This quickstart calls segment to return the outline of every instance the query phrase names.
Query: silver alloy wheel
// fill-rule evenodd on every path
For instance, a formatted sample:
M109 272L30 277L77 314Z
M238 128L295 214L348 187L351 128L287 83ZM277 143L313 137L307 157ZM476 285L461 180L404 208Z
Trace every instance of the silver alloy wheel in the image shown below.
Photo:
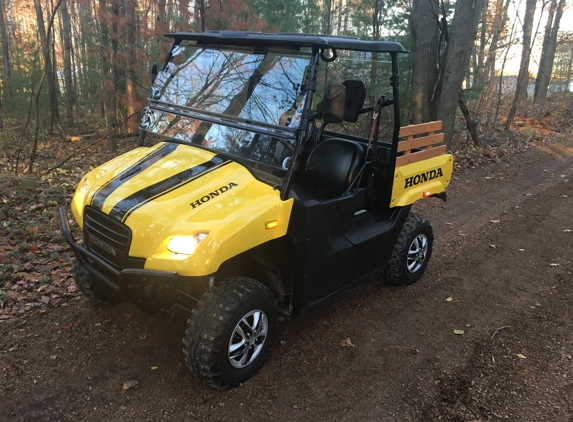
M229 341L228 350L228 359L232 366L239 369L248 366L258 355L264 346L268 330L268 323L266 314L262 311L257 309L250 312L243 316L234 329Z
M414 273L418 271L424 263L428 249L428 237L424 234L420 233L412 242L410 246L408 251L407 262L407 268L410 273Z

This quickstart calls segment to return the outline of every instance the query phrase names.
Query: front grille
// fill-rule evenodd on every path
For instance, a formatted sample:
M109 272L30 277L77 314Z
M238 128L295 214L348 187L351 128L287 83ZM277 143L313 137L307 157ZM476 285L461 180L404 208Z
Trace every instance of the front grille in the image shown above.
M92 208L86 206L84 216L84 241L89 250L104 260L117 270L121 270L127 266L128 254L131 242L132 235L131 230L127 226Z

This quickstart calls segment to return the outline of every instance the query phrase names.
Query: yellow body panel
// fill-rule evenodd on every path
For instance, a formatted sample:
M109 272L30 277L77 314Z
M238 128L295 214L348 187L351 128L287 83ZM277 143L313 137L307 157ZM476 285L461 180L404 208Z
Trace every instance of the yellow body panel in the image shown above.
M123 217L119 217L132 231L132 240L129 255L146 259L145 269L175 272L184 276L203 276L216 272L222 263L252 248L285 235L288 227L293 200L282 201L278 190L256 179L247 168L235 162L223 158L225 163L214 165L196 177L192 177L161 193L150 197L129 209ZM193 146L178 145L175 150L148 167L138 172L116 188L105 198L101 209L104 213L114 216L113 210L123 201L149 187L215 158L216 154ZM111 161L89 173L78 187L72 206L74 215L81 226L84 206L89 205L94 197L103 186L152 152L151 148L138 148ZM167 243L171 237L178 235L191 235L200 232L207 232L208 236L200 243L191 255L174 254L167 249ZM264 224L272 220L277 220L277 227L267 229Z
M152 270L174 271L182 275L205 275L215 273L222 263L247 250L271 240L284 236L287 231L293 200L280 201L279 191L255 179L249 171L239 164L232 163L207 175L184 187L154 201L132 214L125 223L131 227L134 234L130 255L147 258L145 268ZM174 235L194 234L198 232L210 233L199 245L191 256L175 256L166 249L167 239ZM193 209L191 204L215 190L231 183L236 185L224 195L218 196ZM146 232L152 230L154 238L162 241L160 245L152 245L146 242ZM266 229L265 223L271 220L277 220L278 224L275 229Z
M453 156L450 154L445 154L414 163L398 167L395 170L391 202L390 207L400 207L410 205L426 196L442 193L450 183L453 170Z
M158 149L163 144L158 144L152 147L145 147L137 148L121 155L107 162L86 174L79 183L76 189L71 206L72 212L77 223L83 228L83 210L85 206L89 204L92 198L97 191L98 187L102 186L122 172L126 168L135 163L140 159Z

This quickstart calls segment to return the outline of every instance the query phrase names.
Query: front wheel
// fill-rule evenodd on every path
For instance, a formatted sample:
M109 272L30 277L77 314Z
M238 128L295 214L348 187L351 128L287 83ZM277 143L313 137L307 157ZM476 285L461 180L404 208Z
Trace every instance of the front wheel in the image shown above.
M188 321L183 341L183 351L187 365L199 378L215 388L224 389L237 385L253 376L258 370L266 359L275 336L277 327L277 304L273 293L266 287L254 280L246 278L232 278L224 280L209 292L204 293L202 298L194 309L191 317Z
M393 251L392 256L387 266L385 273L386 280L391 284L397 286L404 286L412 284L419 280L423 274L426 268L432 252L433 240L433 230L428 220L416 214L413 213L408 215Z
M109 297L99 289L98 284L99 281L97 277L86 269L78 258L74 257L72 265L72 271L76 284L81 292L89 299L100 304L108 304L112 302Z

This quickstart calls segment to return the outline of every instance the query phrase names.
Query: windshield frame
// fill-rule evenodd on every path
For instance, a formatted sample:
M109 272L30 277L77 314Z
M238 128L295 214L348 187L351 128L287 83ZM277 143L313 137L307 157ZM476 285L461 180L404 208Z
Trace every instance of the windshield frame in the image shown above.
M313 98L317 90L317 79L318 67L321 60L328 62L332 55L336 60L336 50L346 50L389 54L391 61L390 85L393 96L391 103L394 117L391 152L388 167L390 173L394 172L400 131L400 116L398 56L407 52L399 42L365 41L350 37L330 36L307 34L278 33L274 34L237 31L207 31L203 33L192 33L184 32L165 35L175 39L163 65L164 70L172 59L172 54L179 45L188 43L199 48L243 50L245 48L252 49L253 53L263 53L269 49L273 49L300 54L301 49L311 49L310 61L304 72L300 93L304 94L302 110L298 127L292 131L284 127L279 127L280 136L273 132L273 138L290 140L291 133L295 140L291 156L286 169L282 167L272 167L268 173L281 177L280 196L282 200L288 200L293 178L303 164L302 159L307 142L317 137L316 131L321 129L316 127L316 118L320 119L322 115L313 109ZM257 130L264 129L257 135L267 134L267 130L275 131L274 125L266 125L246 119L229 118L225 115L224 124L234 124L233 128L257 133ZM219 119L219 116L211 116L203 110L188 110L177 107L179 112L190 113L195 117L202 119ZM243 164L249 169L254 168L248 159L239 157L229 152L223 154ZM138 146L143 145L147 131L141 126ZM171 141L184 144L189 144L165 135L159 135ZM390 198L392 180L388 178L387 200ZM200 145L193 145L220 153L219 149L210 148ZM156 103L153 107L163 107ZM324 55L329 50L332 54ZM379 110L378 103L374 109ZM382 95L377 101L383 100ZM259 167L265 167L264 163Z
M294 140L296 129L266 123L234 116L226 115L205 110L175 104L153 99L149 99L150 105L150 109L200 120L209 123L218 124L238 129L242 129L261 134L287 139ZM185 140L179 140L183 143L187 143ZM158 135L160 134L153 132Z
M293 155L298 133L297 124L302 123L302 112L307 104L306 98L310 92L304 89L308 69L313 53L307 49L265 46L207 45L185 40L175 40L166 58L159 78L154 77L149 102L140 125L141 134L140 141L141 145L146 132L167 141L195 146L226 155L258 173L263 170L273 178L279 178L277 183L266 182L275 186L280 185L287 171L288 160L284 159L283 154ZM260 64L268 59L269 63L258 80L247 88L246 83L252 82L243 76L237 77L243 85L231 85L232 89L239 89L239 94L249 91L239 110L230 111L239 115L225 114L233 104L224 101L232 101L237 97L231 92L222 103L212 103L220 112L185 105L185 95L190 96L196 95L193 86L182 98L172 97L174 101L168 99L170 95L177 95L180 85L174 84L172 94L167 91L175 76L197 52L209 55L228 52L239 54L238 59L253 63L258 73ZM285 126L283 120L276 120L278 125L257 119L240 117L244 110L252 117L252 106L246 104L252 97L262 108L259 113L255 107L255 116L274 119L283 118L287 111L290 116ZM263 84L266 74L272 81L284 79L284 84L292 89L272 95L281 85ZM270 94L273 100L271 108L267 108L265 100ZM182 53L184 61L177 65L173 59ZM221 81L238 69L229 68ZM254 96L258 87L263 90L260 98ZM244 156L246 149L254 153L253 157ZM199 143L193 138L194 134L200 135ZM188 75L182 74L184 85ZM276 155L278 150L283 152L281 156ZM203 136L212 130L211 136ZM225 142L229 136L234 139ZM231 88L222 88L224 92ZM171 131L172 126L179 125ZM250 146L256 142L261 144Z

